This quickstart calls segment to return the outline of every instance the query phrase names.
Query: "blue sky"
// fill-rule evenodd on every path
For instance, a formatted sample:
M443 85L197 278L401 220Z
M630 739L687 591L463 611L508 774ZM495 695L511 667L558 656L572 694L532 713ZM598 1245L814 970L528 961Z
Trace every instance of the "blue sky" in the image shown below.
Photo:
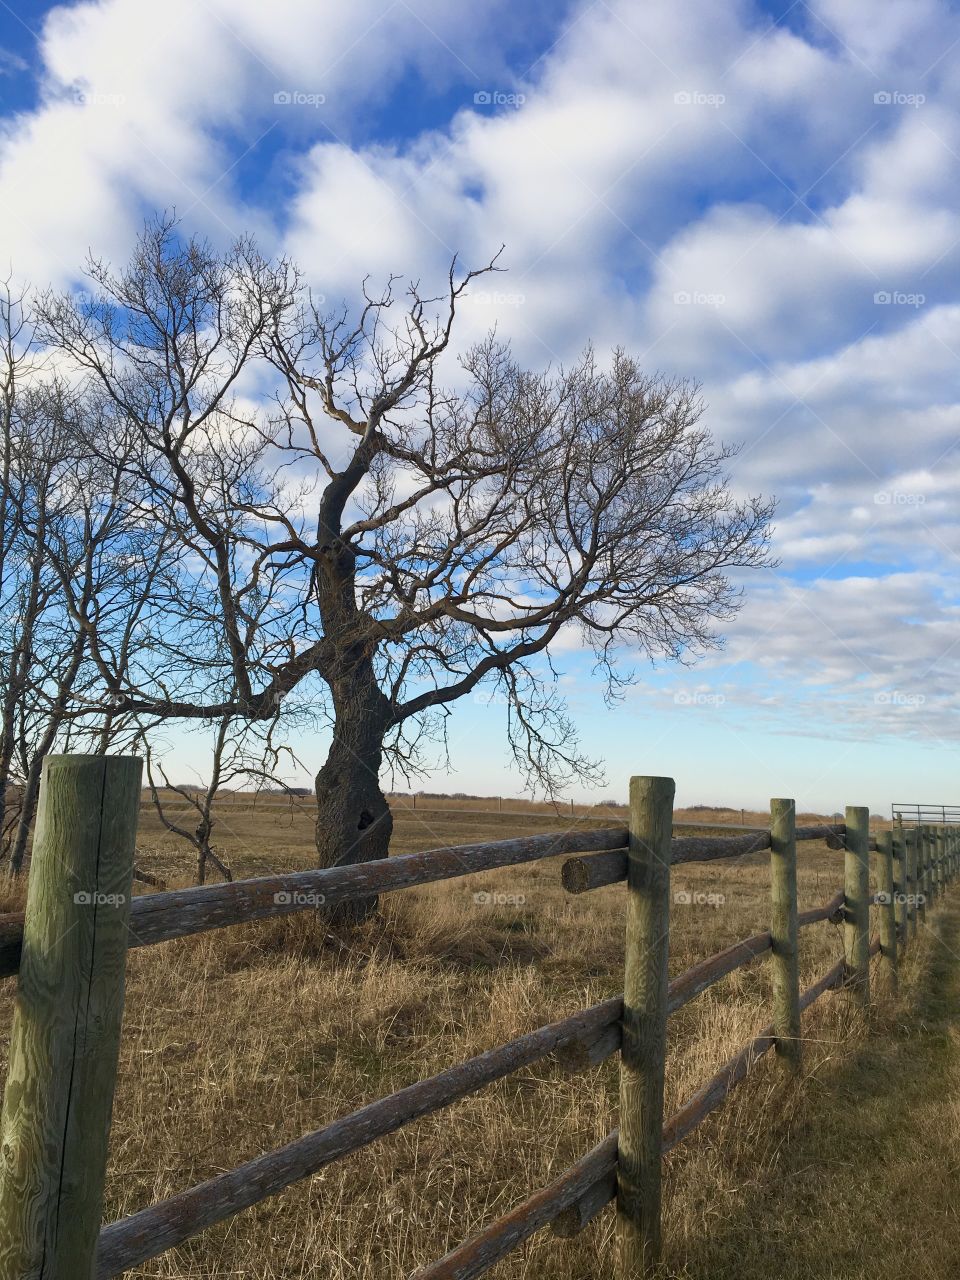
M960 800L956 769L960 699L960 615L956 582L960 319L960 10L934 0L841 0L767 5L710 0L509 5L506 1L329 4L326 0L173 0L159 8L127 0L65 6L0 4L0 260L32 284L76 282L86 251L122 262L145 215L174 206L188 228L221 243L250 230L268 251L292 253L320 293L353 302L364 275L441 279L452 251L477 264L503 244L509 272L465 308L461 338L466 344L494 323L532 367L568 359L585 345L629 347L645 364L701 380L714 433L744 446L732 473L738 489L777 494L776 568L744 578L744 607L723 650L686 669L649 670L614 710L605 708L587 663L575 649L559 654L565 685L588 752L607 761L606 795L623 795L630 772L672 773L681 801L759 805L776 793L828 811L849 802L884 809L892 797ZM452 766L435 787L515 793L499 709L470 700L453 718ZM173 733L182 767L203 771L203 734ZM319 761L324 743L301 742L303 757Z

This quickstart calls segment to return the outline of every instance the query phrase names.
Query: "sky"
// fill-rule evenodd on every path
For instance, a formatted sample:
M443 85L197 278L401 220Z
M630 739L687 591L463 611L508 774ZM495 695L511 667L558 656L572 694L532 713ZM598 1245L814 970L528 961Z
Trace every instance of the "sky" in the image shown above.
M928 0L823 0L761 4L720 0L566 3L280 0L171 0L160 6L129 0L63 5L0 3L0 266L30 284L78 285L88 252L121 265L149 215L173 208L186 228L223 245L249 231L268 253L290 253L324 297L354 304L365 276L443 281L452 253L477 266L503 246L504 273L465 305L459 339L466 345L494 324L531 368L570 361L589 341L601 352L623 345L647 367L700 381L713 434L743 447L732 469L737 491L776 495L775 566L746 575L741 615L725 629L725 647L685 667L650 667L612 710L582 654L562 654L562 681L588 753L606 762L607 785L589 798L624 798L631 773L673 775L679 802L761 806L772 796L793 796L801 807L830 812L854 802L885 813L893 800L960 801L960 594L957 589L960 353L960 7ZM517 795L500 707L476 698L458 707L451 730L451 764L424 787ZM183 769L204 770L199 731L170 731ZM304 758L321 763L324 743L296 743Z

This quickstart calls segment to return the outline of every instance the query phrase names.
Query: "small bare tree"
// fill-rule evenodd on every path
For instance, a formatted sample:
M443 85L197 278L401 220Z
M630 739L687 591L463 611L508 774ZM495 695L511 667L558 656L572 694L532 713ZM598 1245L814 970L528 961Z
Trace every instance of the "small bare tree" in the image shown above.
M729 572L764 563L771 504L733 496L725 470L735 451L712 441L695 386L646 373L622 350L602 364L589 350L567 370L529 372L491 335L456 362L447 359L459 302L479 272L450 272L443 297L426 297L412 284L399 311L394 282L377 297L367 293L355 319L318 310L288 264L268 265L246 241L222 255L195 241L183 243L165 220L148 229L129 268L119 274L93 263L94 302L48 295L42 306L45 339L84 371L138 436L139 480L180 541L155 624L139 637L137 668L121 673L92 630L89 639L104 682L131 714L165 717L269 719L295 688L322 705L332 725L332 743L316 777L318 861L322 866L386 856L392 823L379 778L385 762L401 771L419 768L424 743L441 736L452 705L480 687L500 693L506 708L508 741L530 781L554 792L572 777L596 774L579 749L552 672L558 646L573 639L593 657L608 696L632 678L631 655L674 660L717 643L715 629L735 613L739 597ZM265 368L281 381L273 405L263 393Z

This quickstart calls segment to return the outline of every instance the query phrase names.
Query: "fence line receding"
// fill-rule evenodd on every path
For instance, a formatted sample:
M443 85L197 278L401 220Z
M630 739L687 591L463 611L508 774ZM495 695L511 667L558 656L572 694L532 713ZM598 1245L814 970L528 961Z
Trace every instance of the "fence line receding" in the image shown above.
M849 807L844 822L797 828L793 800L773 799L769 829L728 836L673 836L673 779L632 778L629 822L625 826L547 834L426 851L366 863L130 897L139 761L73 756L45 761L36 850L25 913L0 918L0 976L18 974L18 995L2 1121L3 1166L0 1170L0 1272L63 1280L82 1274L106 1280L142 1263L402 1127L550 1056L574 1073L620 1055L620 1125L569 1169L443 1258L415 1272L415 1280L464 1280L482 1274L543 1226L565 1239L578 1233L615 1201L621 1277L631 1280L651 1274L660 1262L661 1157L686 1139L772 1048L786 1072L798 1073L802 1056L801 1016L822 994L842 988L861 1005L871 1001L870 960L877 955L894 990L902 951L958 871L960 828L946 819L869 835L867 809ZM560 876L567 891L578 894L623 881L627 895L624 993L532 1031L369 1104L317 1130L107 1226L100 1224L127 946L148 946L180 937L565 854ZM769 954L773 981L772 1020L671 1117L663 1116L665 1038L667 1019L728 974ZM668 981L670 866L741 857L770 851L770 928L736 942ZM843 852L843 886L830 901L801 913L797 907L797 844L815 839ZM799 930L828 921L843 925L843 956L810 987L799 990ZM877 892L869 892L871 851Z

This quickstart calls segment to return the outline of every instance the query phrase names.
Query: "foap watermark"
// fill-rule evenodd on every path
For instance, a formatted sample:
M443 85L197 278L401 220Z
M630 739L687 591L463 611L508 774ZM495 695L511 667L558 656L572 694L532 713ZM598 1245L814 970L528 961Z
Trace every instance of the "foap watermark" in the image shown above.
M722 106L726 101L726 97L723 93L715 92L709 93L696 90L683 90L675 93L673 99L675 105L705 106L715 108Z
M674 293L673 298L674 304L679 305L702 306L718 308L725 304L726 298L724 294L682 290Z
M280 906L286 906L312 908L322 907L326 901L325 894L305 891L279 891L273 895L274 904Z
M682 690L674 693L673 698L675 705L684 706L717 707L724 705L727 699L722 693L701 690L699 691L688 691Z
M885 690L875 694L874 701L877 705L916 708L923 706L926 701L925 695L912 693L896 690Z
M472 901L479 906L501 906L518 907L526 904L526 896L521 893L511 893L480 891L472 894Z
M898 891L891 895L884 891L878 891L875 896L875 902L879 905L888 905L892 903L911 907L922 906L926 905L926 895L921 893L913 894L908 894Z
M908 491L896 489L876 491L873 500L875 505L909 507L922 506L926 500L925 494L914 491Z
M74 905L99 907L103 906L118 907L124 906L127 900L126 895L114 893L109 894L96 891L79 891L73 894Z
M918 108L926 102L926 95L918 92L906 92L898 90L877 91L873 96L874 105L884 105L905 106Z
M926 296L922 293L909 292L898 290L879 290L873 294L874 305L885 305L908 306L915 308L922 307L926 302Z
M474 105L479 106L506 107L518 109L526 103L526 95L519 92L510 92L499 90L481 90L474 93L473 98Z
M79 88L75 88L72 92L72 98L75 104L82 106L105 107L117 108L123 105L127 100L126 95L122 93Z
M326 95L318 92L309 92L298 90L279 90L273 94L273 101L275 105L307 106L313 108L318 108L326 103Z
M685 906L707 906L718 909L725 904L725 895L719 892L684 889L677 889L673 895L673 900L676 905Z
M473 695L473 700L476 705L489 706L505 706L509 705L509 697L504 693L497 690L476 690Z
M485 305L508 306L521 306L525 304L526 298L524 294L514 292L480 291L470 295L473 301Z

